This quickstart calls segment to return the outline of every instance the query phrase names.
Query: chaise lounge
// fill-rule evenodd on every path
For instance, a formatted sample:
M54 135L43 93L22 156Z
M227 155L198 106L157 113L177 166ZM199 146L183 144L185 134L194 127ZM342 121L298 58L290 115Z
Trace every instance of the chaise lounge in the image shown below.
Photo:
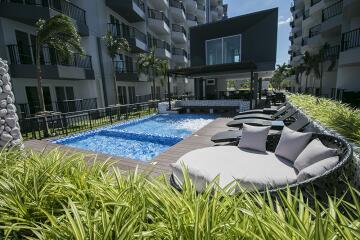
M278 110L277 112L273 114L261 113L251 113L238 115L233 118L234 120L238 120L252 118L262 119L269 120L274 120L278 118L287 113L297 111L291 106L287 105Z
M350 145L341 139L331 135L312 133L307 133L301 137L302 144L292 140L285 141L281 135L268 135L266 143L266 151L262 152L257 150L238 147L237 145L211 147L195 150L186 154L179 159L176 163L171 165L173 170L170 180L172 185L181 190L184 183L184 175L183 171L184 167L188 170L188 174L198 192L202 192L208 184L217 178L219 187L224 188L232 186L232 194L244 190L254 191L255 190L264 191L267 189L271 192L280 189L284 189L288 186L292 188L308 186L309 183L313 187L318 186L322 192L329 188L334 188L333 184L342 174L345 169L350 167L350 161L352 157L352 149ZM305 143L303 151L295 159L289 160L288 156L294 155L294 149ZM284 145L288 149L286 154L281 156L277 151L282 147L284 152ZM318 158L312 163L307 162L314 158ZM325 153L321 152L317 149L323 149ZM301 134L293 131L291 134ZM326 156L330 151L332 155ZM304 165L304 160L309 165ZM320 161L319 157L325 157ZM290 130L286 130L288 135ZM299 160L300 164L296 162L303 157Z

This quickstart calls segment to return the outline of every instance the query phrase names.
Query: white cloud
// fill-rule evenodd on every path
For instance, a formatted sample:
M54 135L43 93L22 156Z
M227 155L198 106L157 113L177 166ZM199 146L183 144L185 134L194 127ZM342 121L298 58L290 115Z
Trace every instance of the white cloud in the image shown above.
M285 20L280 20L278 23L278 25L282 25L285 24L290 23L292 19L291 18L290 16L289 18L288 18Z

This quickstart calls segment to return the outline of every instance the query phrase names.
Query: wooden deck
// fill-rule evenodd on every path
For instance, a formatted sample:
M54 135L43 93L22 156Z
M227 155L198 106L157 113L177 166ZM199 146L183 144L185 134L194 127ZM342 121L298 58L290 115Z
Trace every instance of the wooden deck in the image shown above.
M216 145L210 141L211 136L219 132L228 130L232 128L226 127L226 123L232 120L231 118L226 118L222 117L216 119L198 131L189 136L182 141L173 146L149 162L136 161L129 158L115 156L78 149L62 145L52 143L45 140L30 140L25 142L25 147L37 152L45 151L50 151L56 148L60 149L60 150L70 154L75 153L82 153L85 155L85 159L91 163L96 155L97 161L105 161L109 159L115 163L115 166L124 171L132 170L138 167L139 170L151 172L151 175L158 175L162 174L169 175L171 172L170 164L175 162L183 155L193 150L206 147L212 146Z

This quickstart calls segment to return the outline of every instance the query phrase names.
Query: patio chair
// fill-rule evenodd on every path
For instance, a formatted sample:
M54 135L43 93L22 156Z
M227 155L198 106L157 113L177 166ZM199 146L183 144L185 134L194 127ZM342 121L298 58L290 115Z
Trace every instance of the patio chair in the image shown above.
M295 109L292 109L285 114L275 119L271 120L262 119L256 118L243 119L230 121L227 125L229 127L236 127L241 128L244 123L247 124L255 126L270 126L273 128L271 129L281 130L285 124L290 123L291 123L292 119L293 119L292 116L296 114L299 111Z
M233 142L237 141L241 138L242 134L242 129L238 130L230 130L222 132L220 132L211 137L211 141L215 143ZM288 125L287 127L295 131L302 131L310 122L306 117L302 116L299 115L294 122ZM282 130L277 130L271 129L269 133L270 134L280 134Z
M257 109L249 110L241 112L238 112L237 115L238 116L249 114L257 114L261 113L266 114L274 114L278 112L282 107L284 107L288 106L289 103L286 102L274 108L269 108Z
M280 135L268 135L266 147L266 152L260 152L242 149L236 146L218 146L199 149L190 152L181 157L175 164L171 164L173 170L170 179L171 184L180 191L185 181L184 179L183 166L187 169L188 175L198 192L202 192L208 184L217 177L219 187L224 188L230 185L237 184L234 188L233 194L241 191L242 189L250 191L259 191L263 193L268 192L275 194L279 191L301 189L305 195L306 192L317 193L317 196L325 196L329 192L334 192L334 188L337 188L338 192L344 191L345 185L338 180L345 172L352 176L355 174L352 168L352 149L350 145L342 139L331 135L312 133L310 141L314 139L319 139L327 148L336 148L339 159L337 164L329 169L322 171L316 175L303 180L297 178L299 172L295 169L293 162L274 155L275 150L280 139Z
M282 115L286 114L286 113L291 111L295 111L293 107L290 104L279 109L276 113L272 114L262 113L252 113L240 115L235 116L233 119L236 120L254 118L268 120L273 120L278 118Z

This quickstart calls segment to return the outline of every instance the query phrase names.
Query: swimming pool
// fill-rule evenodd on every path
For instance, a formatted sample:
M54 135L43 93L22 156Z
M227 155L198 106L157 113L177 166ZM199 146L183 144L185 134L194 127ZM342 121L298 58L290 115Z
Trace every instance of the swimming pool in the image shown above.
M136 160L145 161L149 161L185 138L203 127L215 119L215 115L195 114L159 114L117 124L91 131L89 131L59 139L53 141L53 143L60 144L76 148L88 150L101 153L130 158Z

